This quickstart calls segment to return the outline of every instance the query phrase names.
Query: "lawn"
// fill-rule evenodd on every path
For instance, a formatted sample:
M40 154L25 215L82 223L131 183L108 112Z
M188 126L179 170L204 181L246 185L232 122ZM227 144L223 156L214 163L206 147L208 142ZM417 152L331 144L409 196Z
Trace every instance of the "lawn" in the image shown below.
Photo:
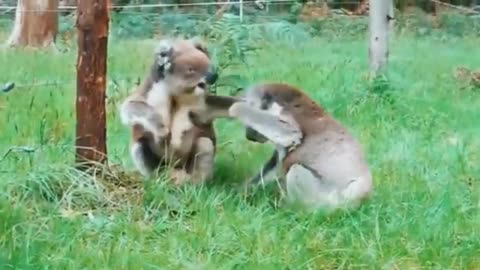
M174 188L163 178L144 183L135 172L128 153L129 132L120 125L117 109L119 102L148 67L152 41L111 41L109 50L108 139L109 160L114 168L95 180L73 169L75 118L75 50L63 53L4 50L0 52L0 82L15 81L18 87L11 92L0 94L0 260L0 269L328 269L416 269L425 268L448 269L479 269L480 262L480 90L465 88L453 76L454 67L480 68L479 39L436 40L399 37L393 43L390 54L390 86L373 88L364 78L368 69L366 40L332 41L317 39L290 48L279 44L270 44L249 59L250 65L230 72L245 75L250 82L269 81L285 82L301 87L338 119L358 138L366 152L374 177L374 193L371 199L357 211L329 216L299 212L278 205L274 185L248 198L237 192L236 184L259 170L260 163L269 156L271 147L246 141L240 122L224 120L216 122L219 143L214 180L207 186ZM13 151L3 156L13 146L31 146L32 151ZM221 94L230 89L220 89Z

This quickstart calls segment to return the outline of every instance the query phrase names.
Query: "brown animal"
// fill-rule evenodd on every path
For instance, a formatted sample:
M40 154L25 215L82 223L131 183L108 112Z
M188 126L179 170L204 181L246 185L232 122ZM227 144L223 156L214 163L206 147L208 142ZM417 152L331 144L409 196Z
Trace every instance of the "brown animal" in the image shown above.
M156 51L150 72L144 81L122 104L120 110L123 124L129 126L132 132L131 156L138 170L145 176L149 176L157 169L169 163L174 163L173 179L177 183L182 183L190 177L194 183L201 183L211 177L216 145L216 138L212 121L199 126L194 126L189 119L189 111L194 109L199 112L208 112L204 101L208 93L207 85L215 82L217 77L208 55L208 51L202 43L196 40L175 39L177 40L162 40Z
M251 141L262 143L269 141L274 144L276 149L271 157L263 166L260 172L247 182L247 186L257 185L261 182L269 182L274 179L274 172L280 167L284 179L283 183L287 193L287 198L292 202L299 202L308 208L313 209L321 208L334 209L346 206L358 206L362 200L368 198L372 190L372 176L360 145L346 129L315 102L300 90L286 84L258 84L247 90L244 100L233 104L228 111L216 116L227 116L236 118L243 122L246 128L246 138ZM199 120L198 115L192 119Z

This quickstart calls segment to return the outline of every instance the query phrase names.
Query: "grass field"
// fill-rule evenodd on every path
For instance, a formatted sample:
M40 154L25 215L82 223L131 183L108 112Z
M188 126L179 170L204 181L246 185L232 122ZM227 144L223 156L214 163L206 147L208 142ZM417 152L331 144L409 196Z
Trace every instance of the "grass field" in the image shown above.
M391 93L374 92L364 79L368 69L366 41L333 42L320 39L300 45L293 49L273 44L261 51L256 59L250 58L251 66L232 71L246 75L251 82L266 81L286 82L303 88L332 114L347 126L363 145L374 175L374 196L358 211L329 216L299 212L276 206L275 187L260 191L249 199L237 193L235 184L254 173L269 154L271 147L247 142L240 124L234 121L221 120L216 123L219 141L215 180L207 186L175 189L160 179L145 184L134 172L128 153L128 131L121 126L116 109L118 102L145 70L152 47L150 42L116 41L109 44L109 78L118 84L109 83L108 146L110 163L119 165L104 179L93 179L73 169L75 70L76 51L64 53L0 51L0 82L14 81L24 87L0 96L0 156L13 146L28 146L36 149L31 153L14 151L0 159L0 269L335 269L431 269L480 269L480 91L465 89L452 76L455 66L479 67L478 39L461 39L442 41L425 39L399 38L393 44L390 55ZM31 86L46 82L57 82L57 86Z

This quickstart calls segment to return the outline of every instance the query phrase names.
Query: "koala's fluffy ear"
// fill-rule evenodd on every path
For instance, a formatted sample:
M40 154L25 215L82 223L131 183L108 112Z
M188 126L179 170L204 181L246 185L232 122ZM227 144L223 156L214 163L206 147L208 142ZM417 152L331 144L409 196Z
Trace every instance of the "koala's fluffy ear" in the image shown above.
M159 55L164 57L169 56L173 53L173 41L169 39L165 39L160 41L155 50L155 54Z
M195 38L191 38L191 41L195 47L199 50L203 52L208 56L209 56L209 53L206 44L205 45L204 41L197 37L193 37Z
M155 54L157 63L159 67L163 67L166 70L170 69L171 62L171 58L174 52L173 44L172 40L167 39L165 40L161 40L157 46L155 50Z

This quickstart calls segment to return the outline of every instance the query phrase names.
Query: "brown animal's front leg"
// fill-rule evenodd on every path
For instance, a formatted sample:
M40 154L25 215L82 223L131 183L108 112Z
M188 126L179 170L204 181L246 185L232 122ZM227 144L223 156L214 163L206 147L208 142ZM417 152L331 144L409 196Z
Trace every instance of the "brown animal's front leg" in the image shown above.
M189 116L190 120L194 125L199 126L208 125L213 121L218 118L230 118L229 112L229 108L236 102L242 101L236 97L227 96L207 95L204 101L204 105L201 109L197 110L193 110L189 112Z

